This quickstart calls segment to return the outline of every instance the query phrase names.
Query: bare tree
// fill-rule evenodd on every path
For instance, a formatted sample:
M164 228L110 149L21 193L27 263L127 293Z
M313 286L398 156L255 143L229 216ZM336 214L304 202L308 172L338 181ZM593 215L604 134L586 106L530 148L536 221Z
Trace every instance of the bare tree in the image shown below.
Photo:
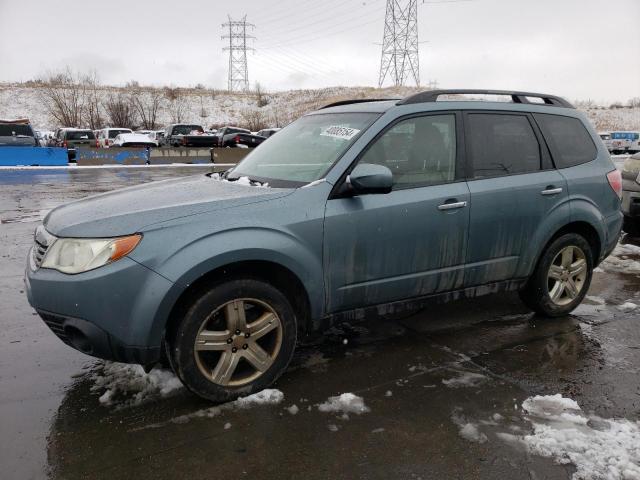
M261 83L256 82L255 86L256 104L259 108L261 108L269 104L269 100L265 95L260 84Z
M111 94L105 103L105 107L111 126L129 128L133 129L136 124L136 112L129 99L126 95L119 91L116 95Z
M635 98L631 98L628 102L629 107L634 108L640 108L640 97L633 97Z
M183 122L186 114L187 108L186 102L182 91L178 88L174 88L166 87L164 90L164 95L169 101L167 108L172 123L179 123Z
M81 126L86 105L86 91L87 87L86 83L82 81L79 74L73 71L67 66L62 72L56 73L49 73L42 82L42 88L38 90L38 94L41 101L44 105L53 121L60 125L66 126L77 127Z
M103 108L101 102L101 97L99 92L100 86L97 74L94 70L82 79L85 86L85 96L84 123L93 130L94 130L104 127L104 118L101 112Z
M254 109L246 109L240 112L240 116L244 127L245 127L252 131L258 131L263 129L267 127L265 115L262 110Z
M162 90L153 88L144 92L137 88L130 93L130 102L134 109L138 117L143 128L153 130L157 128L157 118L164 99L164 95Z

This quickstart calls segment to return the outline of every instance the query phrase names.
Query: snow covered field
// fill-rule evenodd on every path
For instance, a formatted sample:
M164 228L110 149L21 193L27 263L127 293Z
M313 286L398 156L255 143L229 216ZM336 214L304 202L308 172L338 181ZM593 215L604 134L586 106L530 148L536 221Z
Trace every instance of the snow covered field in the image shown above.
M252 112L259 111L267 123L273 126L283 126L307 112L335 101L353 98L400 98L424 89L412 87L392 87L381 89L369 87L331 87L312 90L294 90L270 93L265 95L269 103L261 108L257 107L256 96L252 94L231 93L202 89L184 89L184 121L207 125L243 125ZM52 122L40 98L41 89L17 84L0 84L0 118L29 118L34 126L42 130L52 130L59 126ZM623 108L591 107L584 107L587 114L599 131L616 130L640 130L640 108ZM108 87L104 86L98 91L98 95L104 102L110 94L129 91L124 88ZM168 108L160 108L158 119L159 126L173 122Z

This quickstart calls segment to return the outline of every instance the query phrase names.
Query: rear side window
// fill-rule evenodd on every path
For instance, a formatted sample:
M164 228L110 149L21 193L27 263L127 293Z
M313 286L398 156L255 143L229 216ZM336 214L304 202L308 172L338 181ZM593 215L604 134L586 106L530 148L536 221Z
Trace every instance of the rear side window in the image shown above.
M521 115L477 113L469 113L467 117L467 138L472 160L475 178L494 177L539 171L541 167L541 160L540 147L535 134L527 116Z
M565 168L574 166L594 160L597 154L597 149L589 133L586 129L581 121L577 118L546 114L533 114L550 148L557 168Z
M26 124L0 124L0 136L13 136L14 134L17 136L29 136L33 137L34 135L32 131L30 126Z
M68 131L66 135L66 139L69 140L76 140L95 139L95 137L92 131Z

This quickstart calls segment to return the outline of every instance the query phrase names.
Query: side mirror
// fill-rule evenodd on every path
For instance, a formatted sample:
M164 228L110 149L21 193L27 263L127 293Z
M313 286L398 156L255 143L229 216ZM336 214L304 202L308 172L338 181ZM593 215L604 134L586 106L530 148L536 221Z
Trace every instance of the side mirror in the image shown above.
M346 180L346 184L353 195L370 194L386 194L391 192L393 184L393 176L391 170L384 166L380 165L363 163L356 166Z

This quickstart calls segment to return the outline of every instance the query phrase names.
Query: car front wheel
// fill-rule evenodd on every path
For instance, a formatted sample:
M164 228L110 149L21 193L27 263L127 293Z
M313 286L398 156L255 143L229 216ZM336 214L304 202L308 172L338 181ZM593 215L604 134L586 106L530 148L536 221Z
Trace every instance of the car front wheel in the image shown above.
M270 284L254 279L237 279L219 285L203 293L188 307L182 320L173 331L168 340L172 366L181 380L189 390L202 397L217 402L224 402L259 391L272 385L286 369L295 348L297 331L295 312L285 295Z
M586 295L592 278L593 266L592 250L589 244L582 236L570 232L554 240L543 253L533 273L524 289L520 293L521 298L526 305L537 313L552 317L562 316L568 314L580 304Z

